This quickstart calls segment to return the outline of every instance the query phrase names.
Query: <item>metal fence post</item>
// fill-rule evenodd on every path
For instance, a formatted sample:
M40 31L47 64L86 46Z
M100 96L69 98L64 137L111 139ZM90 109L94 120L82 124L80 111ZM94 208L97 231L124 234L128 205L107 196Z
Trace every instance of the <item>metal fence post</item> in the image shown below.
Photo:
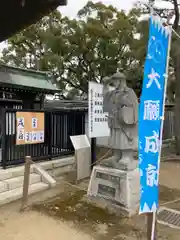
M46 116L45 114L46 120L46 126L48 129L47 128L48 134L48 138L46 138L48 142L48 157L51 161L52 157L52 147L53 149L52 137L53 135L52 134L54 129L53 122L52 120L53 116L52 112L46 112Z
M2 118L1 133L1 143L2 155L1 153L2 159L1 159L2 161L2 165L3 169L6 169L7 165L7 155L8 149L6 149L6 109L3 109L2 112Z

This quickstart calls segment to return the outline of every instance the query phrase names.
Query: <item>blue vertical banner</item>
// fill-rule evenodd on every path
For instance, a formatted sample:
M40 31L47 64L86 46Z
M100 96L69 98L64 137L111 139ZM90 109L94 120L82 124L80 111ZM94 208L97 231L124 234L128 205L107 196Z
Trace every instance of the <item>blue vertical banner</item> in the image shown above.
M164 114L164 109L166 92L168 68L168 64L171 36L171 27L165 27L158 16L151 16L149 26L149 36L148 47L144 70L144 75L142 92L139 109L139 128L138 132L139 136L139 159L140 181L140 208L139 213L156 212L158 205L159 186L158 182L159 178L159 170L161 149Z

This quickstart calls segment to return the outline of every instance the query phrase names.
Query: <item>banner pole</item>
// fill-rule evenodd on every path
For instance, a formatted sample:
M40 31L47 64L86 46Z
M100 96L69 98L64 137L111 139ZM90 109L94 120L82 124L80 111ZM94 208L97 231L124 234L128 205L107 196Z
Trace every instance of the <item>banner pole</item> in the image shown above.
M153 240L151 239L155 240L156 238L157 233L156 230L156 218L153 217L153 212L148 212L150 213L146 213L146 218L147 224L146 222L147 226L147 240ZM154 238L151 237L153 236Z
M158 185L159 183L159 179L160 161L161 156L162 142L163 133L164 119L165 107L166 95L167 87L168 75L169 61L170 55L171 39L172 31L170 31L169 34L168 38L169 38L168 46L168 50L166 66L166 72L164 89L163 104L163 108L161 120L162 121L161 125L160 138L160 147L159 151L158 168L158 173L157 177ZM152 224L151 235L151 239L149 240L156 240L157 231L156 226L156 212L153 212L152 215ZM172 30L172 27L168 26L170 27L168 28Z
M151 213L147 213L147 240L154 240L157 238L155 237L157 233L156 230L157 230L156 227L156 214L153 213L155 212L149 212ZM154 2L153 2L150 7L150 15L153 16L154 14L154 7L153 9Z
M156 240L157 231L155 230L157 230L156 227L156 212L153 212L152 215L152 223L151 236L151 240Z

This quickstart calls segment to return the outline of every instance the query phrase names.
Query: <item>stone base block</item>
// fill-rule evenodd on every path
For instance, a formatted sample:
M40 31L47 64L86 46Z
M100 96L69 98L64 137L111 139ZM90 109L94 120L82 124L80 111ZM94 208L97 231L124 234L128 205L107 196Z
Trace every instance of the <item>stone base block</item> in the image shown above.
M122 213L126 212L128 216L136 213L138 209L139 203L139 186L140 188L139 179L139 170L137 169L130 171L125 171L117 169L107 167L99 166L95 166L93 169L89 184L87 196L94 199L96 198L98 199L102 198L108 203L107 206L110 205L122 211Z

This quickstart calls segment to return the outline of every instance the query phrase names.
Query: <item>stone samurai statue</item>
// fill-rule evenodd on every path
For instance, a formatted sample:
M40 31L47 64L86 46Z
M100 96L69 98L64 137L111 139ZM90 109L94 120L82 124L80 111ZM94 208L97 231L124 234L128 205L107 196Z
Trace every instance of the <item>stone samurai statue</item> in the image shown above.
M103 110L108 113L108 125L110 129L109 146L113 151L113 157L112 157L103 163L104 165L115 168L125 170L134 170L137 166L137 161L134 160L134 151L136 151L138 147L138 100L136 95L133 89L127 87L126 82L126 78L123 73L117 72L111 77L104 77L104 86L103 93L104 95Z

